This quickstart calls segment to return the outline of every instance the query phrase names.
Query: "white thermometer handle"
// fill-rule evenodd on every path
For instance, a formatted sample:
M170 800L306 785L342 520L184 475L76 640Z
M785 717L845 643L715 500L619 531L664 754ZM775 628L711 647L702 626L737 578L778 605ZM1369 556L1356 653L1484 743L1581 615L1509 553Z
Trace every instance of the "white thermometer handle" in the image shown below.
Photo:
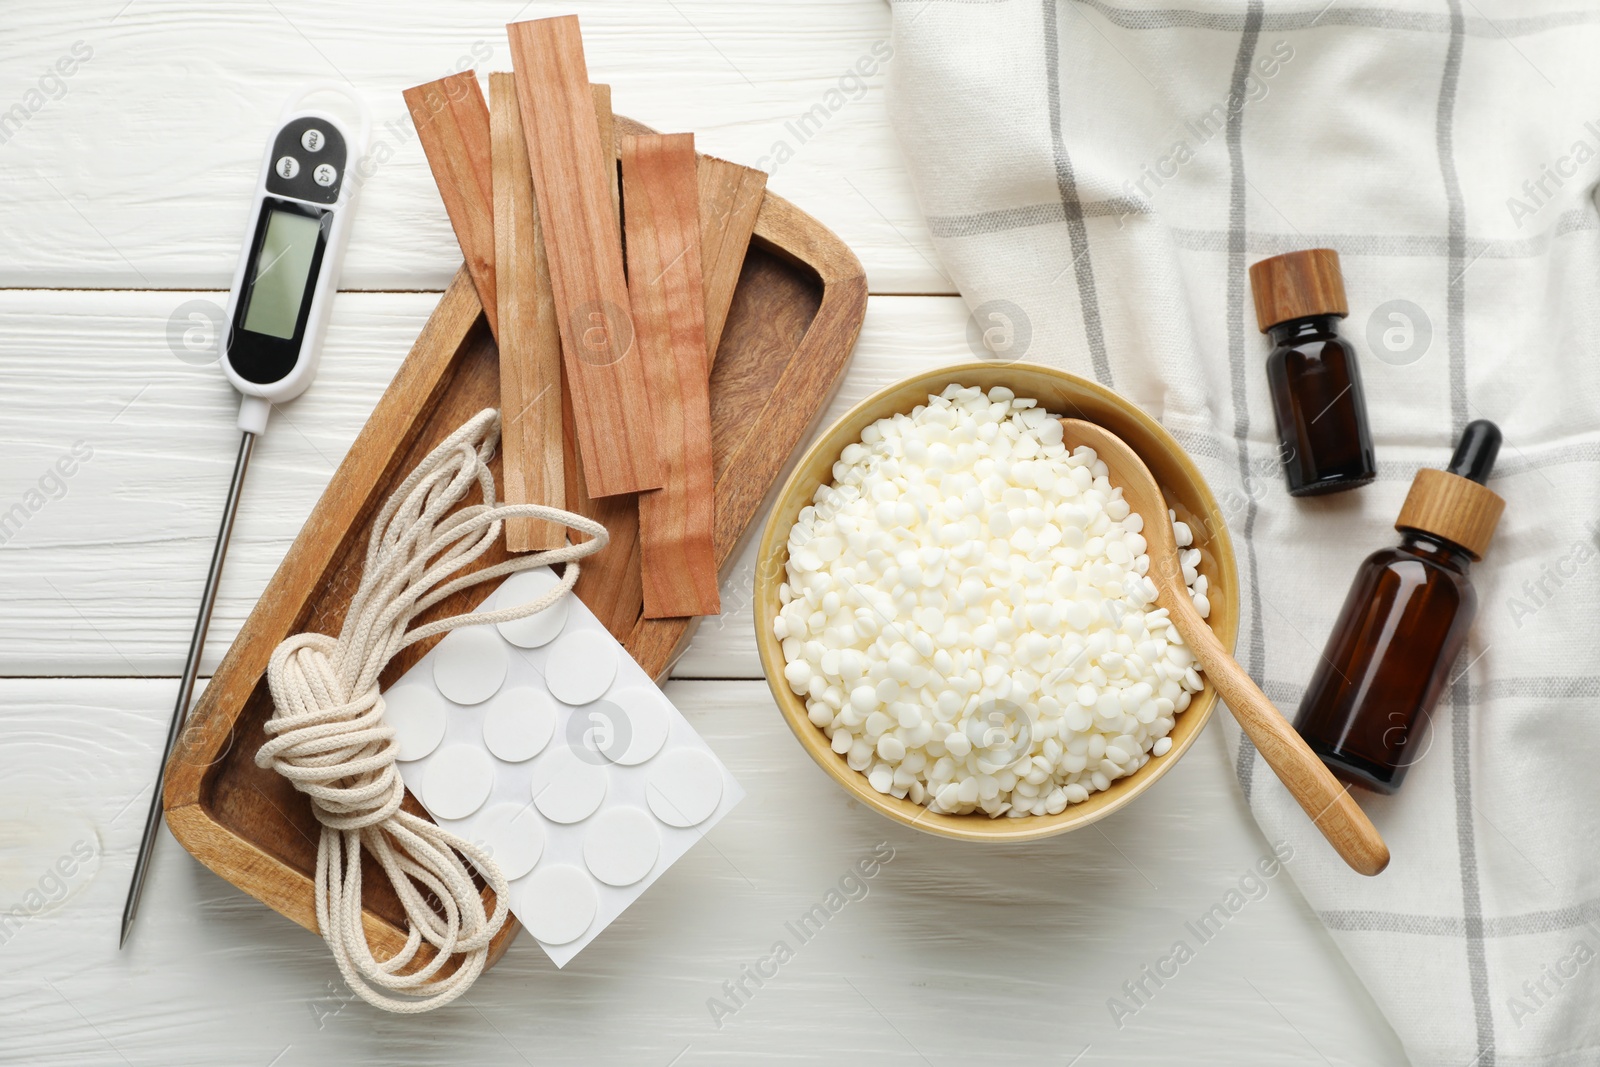
M238 423L241 430L258 435L265 429L271 405L291 400L304 392L316 374L321 343L336 291L362 174L358 173L370 134L370 114L363 101L345 89L327 82L301 88L285 105L262 162L252 201L249 227L232 283L225 315L221 363L227 379L242 396ZM339 93L354 103L360 119L355 130L330 112L299 107L309 95L323 91Z

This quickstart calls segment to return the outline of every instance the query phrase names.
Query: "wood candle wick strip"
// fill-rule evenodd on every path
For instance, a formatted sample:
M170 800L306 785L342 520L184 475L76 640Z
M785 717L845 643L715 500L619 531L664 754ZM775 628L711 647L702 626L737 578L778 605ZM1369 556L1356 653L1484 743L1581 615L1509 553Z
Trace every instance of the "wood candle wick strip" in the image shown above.
M638 349L652 398L654 426L664 470L664 487L640 495L640 540L646 618L713 615L720 611L714 536L714 495L708 365L700 252L699 194L692 134L623 136L620 147L630 288Z
M697 166L701 234L700 251L703 278L706 345L709 371L714 365L718 348L765 192L766 173L710 156L701 156Z
M588 489L595 497L659 488L662 482L643 367L635 346L635 334L611 192L611 157L603 150L576 16L513 23L507 27L539 212L545 238L564 362L571 385L573 409Z
M561 340L555 321L555 308L513 74L491 73L490 80L495 249L502 426L502 474L507 502L566 507L564 468ZM514 551L557 548L565 543L565 529L553 523L519 517L506 522L507 547Z

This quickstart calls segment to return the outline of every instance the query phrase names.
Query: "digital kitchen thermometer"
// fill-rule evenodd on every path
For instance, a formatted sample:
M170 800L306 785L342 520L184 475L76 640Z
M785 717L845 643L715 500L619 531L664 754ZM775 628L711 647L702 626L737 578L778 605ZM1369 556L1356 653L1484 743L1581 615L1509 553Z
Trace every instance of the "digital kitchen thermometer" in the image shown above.
M365 103L339 86L322 84L308 86L289 100L270 141L255 188L243 250L230 290L220 361L228 381L243 396L237 421L242 437L143 834L122 921L120 944L125 942L136 915L151 853L161 823L165 769L186 721L243 482L256 437L265 430L272 405L292 400L307 389L317 369L321 340L332 305L358 187L351 170L363 157L371 127ZM356 132L329 113L299 108L310 95L323 92L333 92L353 102L361 119Z
M332 305L358 187L350 170L363 156L370 123L363 104L359 131L355 133L326 111L294 110L313 91L344 91L322 85L301 93L287 108L262 162L241 259L234 274L227 311L221 364L229 381L243 396L239 419L240 430L258 434L265 429L269 405L294 399L308 387L318 364L321 337Z

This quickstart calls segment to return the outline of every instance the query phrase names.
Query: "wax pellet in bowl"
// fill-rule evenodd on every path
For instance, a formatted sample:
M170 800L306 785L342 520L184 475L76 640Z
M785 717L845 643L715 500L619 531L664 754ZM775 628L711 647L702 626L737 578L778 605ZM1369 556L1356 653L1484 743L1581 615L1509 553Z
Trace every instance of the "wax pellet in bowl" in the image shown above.
M1155 599L1143 516L1133 513L1093 449L1065 449L1060 423L1029 398L953 385L912 412L879 420L840 453L832 485L820 486L791 529L789 569L779 595L785 678L847 766L867 776L872 787L949 813L980 811L993 817L1051 813L1137 770L1202 684L1191 657ZM1191 530L1174 528L1185 549L1179 561L1196 597L1206 597Z

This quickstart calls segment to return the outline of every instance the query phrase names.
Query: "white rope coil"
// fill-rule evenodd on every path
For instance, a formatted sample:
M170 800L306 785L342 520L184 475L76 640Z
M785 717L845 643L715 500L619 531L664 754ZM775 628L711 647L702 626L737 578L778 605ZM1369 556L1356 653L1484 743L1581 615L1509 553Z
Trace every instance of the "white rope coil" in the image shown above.
M489 945L507 917L507 882L495 862L478 847L400 808L406 791L395 764L394 728L384 724L378 677L397 652L418 641L460 626L501 623L537 614L571 591L579 576L578 560L602 549L609 539L604 526L579 515L540 505L497 505L489 461L499 440L499 413L486 408L430 453L387 500L374 526L360 582L337 638L315 633L296 634L276 647L267 673L275 709L255 761L288 777L310 799L321 828L315 877L317 925L350 988L370 1004L395 1013L418 1013L441 1007L464 993L485 967ZM521 570L566 562L560 584L530 603L488 612L453 616L407 630L413 618L459 590ZM387 875L408 917L409 931L403 950L385 960L376 960L362 924L361 855L367 849ZM588 540L458 575L496 542L504 519L521 516L553 521L588 536ZM474 863L496 895L494 914L488 915L462 855ZM406 974L424 942L436 951L427 963ZM481 491L483 503L456 508L475 486ZM462 957L452 974L436 977L455 956ZM385 991L408 994L413 1000L385 995Z

